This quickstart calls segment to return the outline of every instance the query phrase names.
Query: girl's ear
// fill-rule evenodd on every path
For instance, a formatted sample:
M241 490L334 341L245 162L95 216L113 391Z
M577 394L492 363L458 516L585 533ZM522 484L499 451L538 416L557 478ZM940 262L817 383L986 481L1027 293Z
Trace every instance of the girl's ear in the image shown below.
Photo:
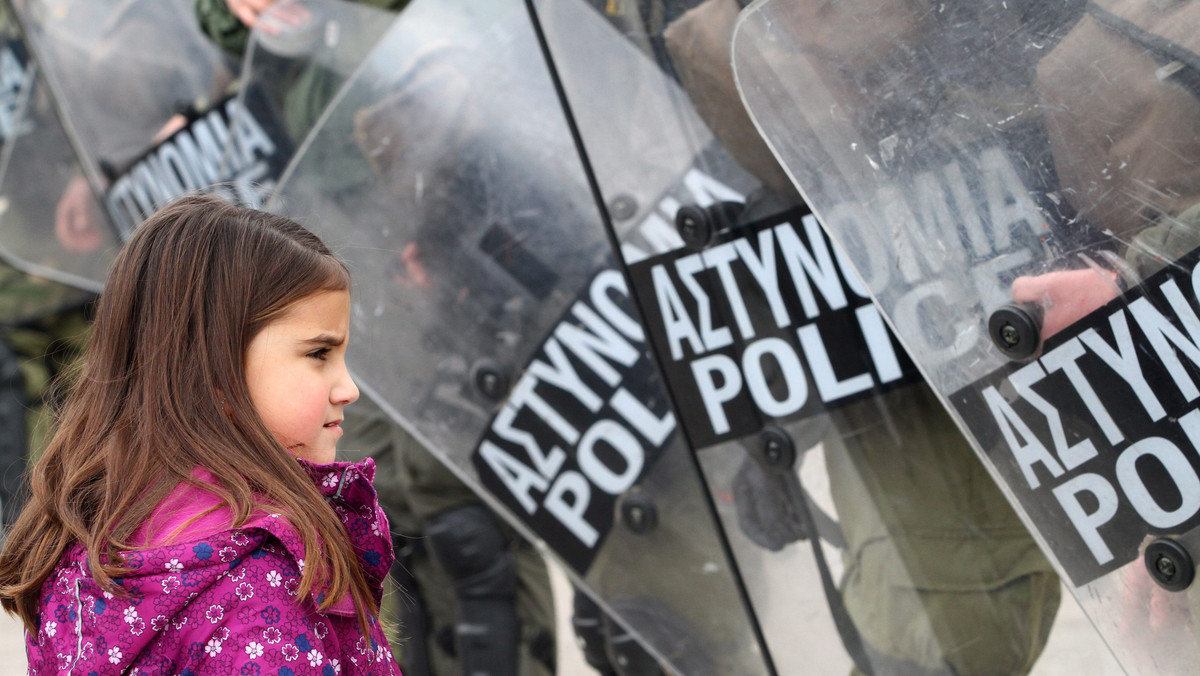
M219 397L220 405L226 416L232 418L233 412L231 407L228 403L226 398L223 392L218 392Z

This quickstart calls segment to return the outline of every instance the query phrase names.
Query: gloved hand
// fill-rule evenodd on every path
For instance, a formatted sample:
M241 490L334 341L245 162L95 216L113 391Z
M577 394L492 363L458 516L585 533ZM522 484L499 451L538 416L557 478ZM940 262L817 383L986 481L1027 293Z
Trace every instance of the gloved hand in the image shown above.
M258 24L260 16L277 3L277 0L225 0L226 4L231 12L247 27L253 28ZM272 19L288 24L296 24L301 23L307 19L307 10L301 4L285 1L278 7L271 10ZM277 30L264 26L263 30Z
M753 458L747 457L734 477L732 491L739 526L744 534L756 544L770 551L778 551L790 543L809 538L810 534L802 522L791 499L783 476L766 470Z

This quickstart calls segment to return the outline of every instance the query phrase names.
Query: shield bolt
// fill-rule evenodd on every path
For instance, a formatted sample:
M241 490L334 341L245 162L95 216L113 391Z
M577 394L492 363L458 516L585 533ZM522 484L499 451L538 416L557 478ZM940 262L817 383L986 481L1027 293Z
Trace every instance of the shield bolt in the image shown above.
M675 223L678 232L686 247L690 250L697 251L706 247L712 240L716 230L707 212L701 207L694 205L687 205L680 208L676 214Z
M628 512L631 524L639 525L644 524L646 516L644 509L639 506L632 506Z
M690 240L694 240L699 232L701 227L701 223L696 214L693 214L686 211L681 211L679 222L679 227L682 234Z
M645 534L653 530L657 525L657 510L652 500L646 495L638 491L627 493L621 500L619 510L622 522L633 532L639 534Z
M621 193L613 198L609 204L609 211L612 218L617 221L624 221L629 219L636 215L638 206L637 200L632 196L625 193Z
M1020 342L1020 333L1018 329L1010 324L1005 324L1001 330L1000 335L1005 344L1011 347L1017 346Z
M1170 591L1183 591L1191 585L1195 575L1195 565L1188 551L1174 539L1162 538L1148 545L1144 554L1144 563L1151 578L1160 586Z
M489 362L485 362L476 365L473 369L473 381L477 389L487 398L494 401L498 401L507 393L508 387L507 378L498 366Z
M782 456L782 449L778 441L774 439L767 440L765 451L765 456L769 463L774 465L778 464Z
M995 310L988 319L988 331L994 345L1009 358L1018 361L1028 361L1037 357L1041 350L1042 309L1035 304L1024 304L1010 303Z
M792 467L796 459L796 452L791 438L785 430L773 425L768 425L761 431L761 454L759 461L768 468L786 470Z
M1168 581L1174 578L1177 573L1175 563L1165 556L1160 556L1157 560L1156 567L1163 579Z

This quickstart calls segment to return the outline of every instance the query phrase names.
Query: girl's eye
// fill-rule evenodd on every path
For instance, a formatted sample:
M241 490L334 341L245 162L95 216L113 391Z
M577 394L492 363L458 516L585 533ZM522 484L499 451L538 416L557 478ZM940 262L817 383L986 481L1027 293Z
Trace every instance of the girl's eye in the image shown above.
M328 354L331 350L331 348L326 347L320 348L312 352L308 353L308 357L324 361L327 359Z

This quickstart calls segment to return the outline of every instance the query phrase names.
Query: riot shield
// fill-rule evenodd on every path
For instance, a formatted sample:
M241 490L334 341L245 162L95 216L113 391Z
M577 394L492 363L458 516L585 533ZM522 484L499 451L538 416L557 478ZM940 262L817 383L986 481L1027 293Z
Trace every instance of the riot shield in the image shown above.
M642 329L633 316L624 279L614 264L525 8L519 1L486 3L415 0L399 17L326 114L284 176L275 208L304 221L348 261L355 275L352 362L360 387L531 540L552 551L574 578L665 661L684 674L763 673L766 669L712 514L649 358Z
M251 32L241 70L239 90L226 115L230 128L246 131L231 134L225 158L233 198L257 208L274 192L278 178L342 89L396 17L395 13L367 5L333 0L286 0L273 4L259 17L260 24ZM319 159L313 153L323 151L320 143L315 149L305 148L307 162L325 164L328 178L343 175L335 166L347 161L344 156L335 154ZM353 165L344 175L354 180Z
M761 133L850 260L897 335L1056 566L1100 634L1130 673L1191 673L1198 657L1194 577L1200 490L1195 380L1199 358L1196 279L1197 113L1196 31L1200 21L1195 4L1104 0L1090 3L974 3L930 7L918 2L834 3L764 0L743 11L732 50L739 87Z
M1041 656L1060 604L1057 575L882 319L860 279L825 235L747 117L734 86L728 55L740 4L734 1L615 3L531 1L601 204L628 266L632 288L682 426L717 508L771 663L779 673L834 673L852 668L872 674L1026 673ZM617 68L623 57L640 65Z
M237 178L222 165L227 146L239 130L231 128L227 119L233 73L231 56L224 54L199 30L190 2L179 0L134 2L77 0L62 2L34 0L19 5L18 16L60 109L66 130L82 157L86 180L102 195L116 224L127 233L152 211L179 194Z
M79 173L79 162L65 133L51 95L39 73L38 66L7 4L0 5L0 199L0 259L10 267L49 283L21 275L4 275L0 320L11 325L49 314L62 307L78 304L99 289L106 267L115 251L115 235L86 184L80 192L70 179ZM95 227L85 238L74 238L63 208L68 204L74 206L81 219L89 219Z
M273 98L288 116L288 129L294 139L302 140L344 82L357 70L396 17L395 13L369 5L321 0L282 0L269 6L260 16L258 25L251 33L246 49L241 78L243 82L272 90Z

